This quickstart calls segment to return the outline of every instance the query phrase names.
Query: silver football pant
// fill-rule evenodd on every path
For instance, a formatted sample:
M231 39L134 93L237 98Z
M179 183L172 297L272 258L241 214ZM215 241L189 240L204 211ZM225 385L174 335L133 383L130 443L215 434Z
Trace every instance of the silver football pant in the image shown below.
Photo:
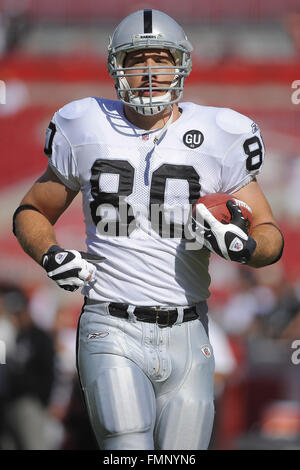
M79 322L77 362L79 376L91 424L101 450L194 450L207 449L210 441L214 416L213 392L214 364L213 352L207 335L207 316L202 304L198 307L200 318L195 320L163 328L157 325L138 321L131 314L129 320L109 316L107 304L93 303L85 306Z

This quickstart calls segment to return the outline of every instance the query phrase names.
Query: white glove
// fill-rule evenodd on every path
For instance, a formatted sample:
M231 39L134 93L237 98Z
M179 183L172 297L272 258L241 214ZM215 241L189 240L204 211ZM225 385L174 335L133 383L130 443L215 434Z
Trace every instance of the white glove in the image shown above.
M250 260L256 247L256 241L247 233L246 222L239 207L233 201L229 200L226 205L231 215L231 223L225 224L219 222L203 204L196 205L196 218L193 218L193 229L196 240L212 252L226 259L238 262L244 264Z
M90 263L97 261L102 261L105 259L88 253L80 252L76 250L70 250L64 249L54 244L42 257L42 265L47 272L48 277L56 282L58 286L66 290L71 291L77 290L78 288L83 286L86 282L90 282L94 280L97 267Z

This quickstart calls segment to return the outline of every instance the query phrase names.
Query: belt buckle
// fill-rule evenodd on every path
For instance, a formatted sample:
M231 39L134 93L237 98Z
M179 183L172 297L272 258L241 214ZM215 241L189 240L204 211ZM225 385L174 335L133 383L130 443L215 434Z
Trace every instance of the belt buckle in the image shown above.
M156 324L160 327L167 327L169 326L170 318L170 311L168 310L163 310L159 307L155 307L156 313L156 318L155 316ZM165 312L167 312L167 323L160 323L159 320L159 313L160 311Z

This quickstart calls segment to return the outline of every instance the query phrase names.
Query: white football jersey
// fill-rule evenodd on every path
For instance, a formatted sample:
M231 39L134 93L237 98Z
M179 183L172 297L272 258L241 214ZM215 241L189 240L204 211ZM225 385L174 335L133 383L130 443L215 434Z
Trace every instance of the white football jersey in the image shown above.
M136 127L125 118L122 102L91 97L69 103L55 113L47 131L45 152L49 159L49 165L63 183L70 189L82 192L84 217L86 226L86 243L88 252L107 258L98 266L96 281L82 291L89 298L105 302L113 301L145 306L163 305L193 305L209 297L209 251L196 245L186 228L191 206L200 196L218 192L232 193L249 183L262 168L264 149L258 126L245 116L230 109L202 106L191 103L180 103L181 115L159 139L158 144L154 145L155 136L159 135L161 129L149 132Z

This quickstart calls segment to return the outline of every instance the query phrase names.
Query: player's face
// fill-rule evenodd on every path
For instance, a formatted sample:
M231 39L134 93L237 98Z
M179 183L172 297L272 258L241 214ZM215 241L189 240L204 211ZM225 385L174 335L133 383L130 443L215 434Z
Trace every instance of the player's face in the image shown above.
M155 90L155 88L162 87L169 88L175 76L174 59L169 51L165 50L153 49L151 50L144 50L134 51L128 54L125 59L124 66L132 68L132 70L126 72L126 77L130 88L140 88L141 90L137 90L133 93L137 96L142 96L146 97L151 95L149 90L142 90L142 88L148 88L150 84L149 67L155 66L160 68L152 69L152 77L151 84L153 88L152 93L153 97L165 94L167 90L166 89L160 90ZM132 75L134 74L142 74L140 75Z

